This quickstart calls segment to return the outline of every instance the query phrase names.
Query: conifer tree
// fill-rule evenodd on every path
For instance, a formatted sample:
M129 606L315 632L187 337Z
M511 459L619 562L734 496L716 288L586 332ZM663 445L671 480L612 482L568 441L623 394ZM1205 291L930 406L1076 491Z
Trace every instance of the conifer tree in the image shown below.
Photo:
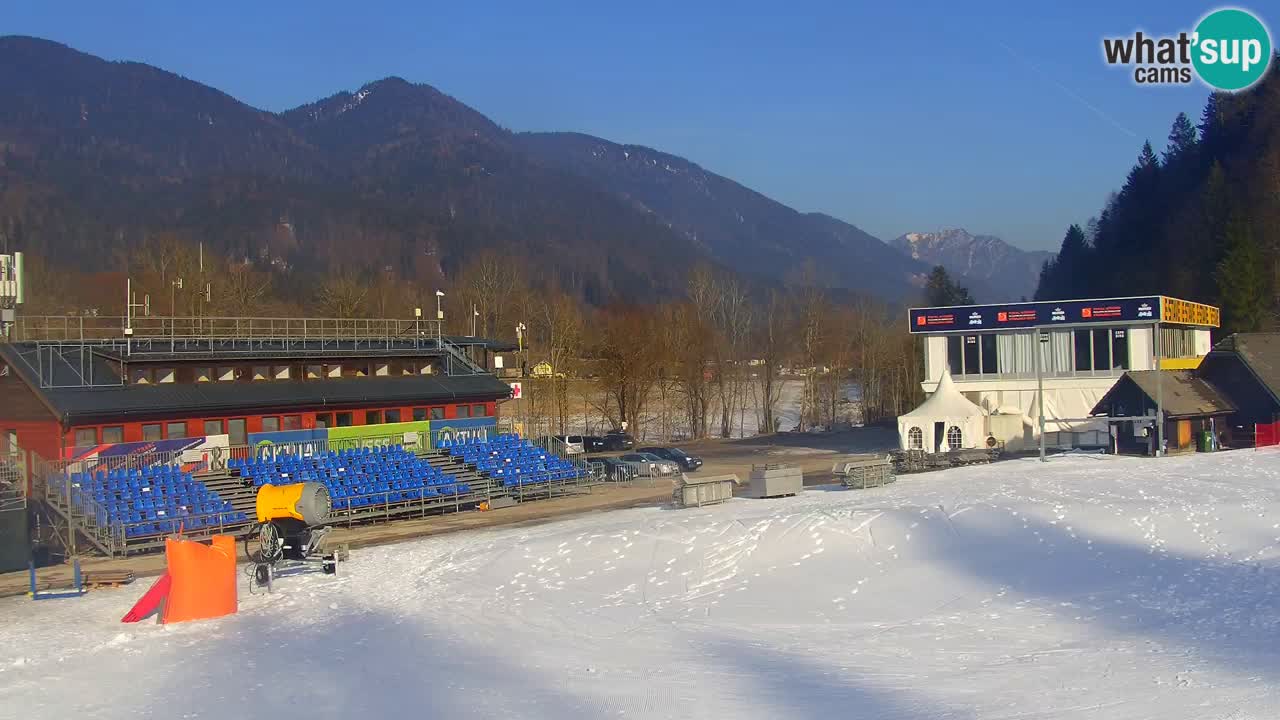
M1265 326L1269 297L1266 268L1262 253L1255 240L1250 227L1238 214L1234 213L1225 230L1226 251L1215 272L1222 309L1224 329L1230 332L1251 332L1260 330Z

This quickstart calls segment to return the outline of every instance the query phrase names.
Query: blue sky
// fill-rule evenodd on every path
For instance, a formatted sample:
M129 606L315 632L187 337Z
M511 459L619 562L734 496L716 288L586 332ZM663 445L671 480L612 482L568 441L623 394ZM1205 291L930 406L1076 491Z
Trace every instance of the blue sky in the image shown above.
M514 130L574 130L679 154L801 210L827 212L888 240L906 231L959 227L998 235L1025 248L1056 248L1069 222L1085 222L1119 186L1147 137L1160 149L1176 112L1185 111L1197 121L1208 90L1201 86L1138 88L1125 70L1103 65L1101 36L1188 30L1215 4L1184 2L969 3L751 2L609 3L481 2L73 3L45 1L10 4L0 16L0 34L27 34L51 39L106 58L144 61L206 83L262 109L281 110L390 75L432 84Z

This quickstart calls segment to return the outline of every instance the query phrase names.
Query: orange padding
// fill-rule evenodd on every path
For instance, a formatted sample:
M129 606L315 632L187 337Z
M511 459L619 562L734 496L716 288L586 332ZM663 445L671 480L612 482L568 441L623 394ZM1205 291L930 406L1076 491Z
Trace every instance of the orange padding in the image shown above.
M200 542L170 538L166 540L166 559L171 582L161 621L169 623L218 617L237 612L236 562L235 540L232 536L219 535L212 538L212 546Z

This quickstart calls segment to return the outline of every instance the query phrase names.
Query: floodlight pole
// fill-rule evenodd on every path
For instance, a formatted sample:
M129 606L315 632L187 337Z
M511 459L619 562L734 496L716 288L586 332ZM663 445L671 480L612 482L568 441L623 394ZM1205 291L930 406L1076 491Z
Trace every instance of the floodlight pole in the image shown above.
M1037 328L1035 332L1037 342L1035 355L1036 367L1037 389L1038 422L1039 428L1039 457L1041 462L1047 462L1046 452L1045 419L1043 398L1044 394L1041 354L1041 345L1047 344L1049 337L1047 332Z
M1162 367L1163 347L1160 322L1154 323L1155 343L1156 399L1157 407L1156 411L1157 433L1156 457L1164 456L1164 424L1162 374Z

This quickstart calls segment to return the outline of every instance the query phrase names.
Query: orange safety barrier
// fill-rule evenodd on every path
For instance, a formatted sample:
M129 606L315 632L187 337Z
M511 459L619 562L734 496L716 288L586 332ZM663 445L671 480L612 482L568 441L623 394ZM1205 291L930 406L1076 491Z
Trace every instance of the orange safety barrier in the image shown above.
M166 553L167 571L121 621L136 622L159 609L163 624L219 617L237 612L236 561L235 539L231 536L220 535L212 537L212 545L184 539L166 539Z

